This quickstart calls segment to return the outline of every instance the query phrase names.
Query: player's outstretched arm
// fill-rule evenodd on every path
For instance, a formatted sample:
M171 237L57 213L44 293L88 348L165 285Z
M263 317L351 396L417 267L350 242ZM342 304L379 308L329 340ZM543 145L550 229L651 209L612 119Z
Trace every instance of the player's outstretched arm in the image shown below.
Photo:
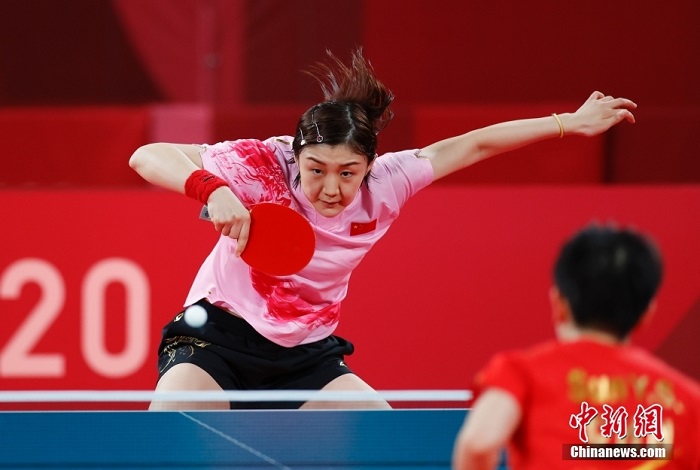
M453 470L492 470L496 468L500 460L501 453L519 424L521 417L521 408L516 399L509 393L500 389L492 388L485 391L477 400L467 416L456 438L453 450L452 463Z
M129 161L130 167L136 171L139 175L152 184L184 194L186 179L196 170L202 168L202 162L200 154L201 148L195 145L185 145L165 143L152 143L140 147L133 153Z
M624 98L615 98L596 91L574 112L537 118L509 121L474 130L464 134L433 143L420 151L420 155L431 160L436 180L481 160L543 140L571 135L593 136L606 131L623 120L634 123L634 116L631 111L637 107L636 103Z

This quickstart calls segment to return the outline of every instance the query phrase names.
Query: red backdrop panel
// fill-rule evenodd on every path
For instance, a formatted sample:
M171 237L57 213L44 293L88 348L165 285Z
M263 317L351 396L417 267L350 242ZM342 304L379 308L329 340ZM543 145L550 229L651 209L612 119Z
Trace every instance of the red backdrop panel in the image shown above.
M634 338L639 344L662 353L667 360L689 372L700 351L693 335L679 334L679 328L695 325L700 295L700 187L578 188L468 188L448 185L428 188L407 204L402 216L354 274L338 333L355 342L357 350L348 363L371 384L379 389L468 388L477 369L496 351L526 345L552 336L547 296L551 266L561 241L590 220L630 223L654 236L665 255L666 276L660 294L658 315ZM152 389L156 375L155 352L162 325L178 310L196 271L217 237L210 225L197 219L199 205L179 195L157 190L122 191L0 191L0 214L4 220L0 258L0 389ZM686 342L679 347L662 347L670 337Z
M16 188L37 187L63 187L144 186L144 181L128 167L128 159L135 149L147 141L151 119L149 107L38 107L34 108L6 108L0 110L0 146L8 150L6 163L0 175L0 187L7 186Z
M585 99L594 89L635 99L641 105L683 105L700 103L700 90L697 86L700 70L697 61L700 32L696 22L700 15L700 2L689 0L670 2L639 2L634 0L571 2L564 4L556 0L541 0L535 3L500 0L481 2L446 0L416 4L408 8L396 0L378 1L363 1L363 46L383 80L395 93L399 102L415 104L537 102L553 100ZM614 36L622 18L629 23L623 35Z

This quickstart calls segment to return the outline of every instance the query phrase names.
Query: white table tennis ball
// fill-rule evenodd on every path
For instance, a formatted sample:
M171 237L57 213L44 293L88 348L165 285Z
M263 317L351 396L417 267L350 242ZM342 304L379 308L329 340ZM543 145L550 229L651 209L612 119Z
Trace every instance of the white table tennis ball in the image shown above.
M208 318L207 312L202 306L198 305L192 305L186 309L184 315L184 319L187 324L191 327L196 328L200 328L207 322Z

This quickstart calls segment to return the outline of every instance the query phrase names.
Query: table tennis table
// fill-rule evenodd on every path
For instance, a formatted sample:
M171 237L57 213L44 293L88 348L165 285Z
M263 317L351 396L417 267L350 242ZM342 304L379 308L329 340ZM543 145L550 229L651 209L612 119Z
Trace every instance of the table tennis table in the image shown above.
M339 410L301 411L297 410L171 411L0 411L0 467L7 469L48 469L55 470L105 468L112 470L131 469L267 469L413 469L418 470L449 469L454 440L466 413L466 409L399 409L375 411Z

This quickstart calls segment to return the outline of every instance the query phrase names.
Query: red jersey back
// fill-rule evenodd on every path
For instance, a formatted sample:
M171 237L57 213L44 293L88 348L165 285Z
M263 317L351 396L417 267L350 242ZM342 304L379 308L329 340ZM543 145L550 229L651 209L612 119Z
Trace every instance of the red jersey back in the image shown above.
M477 392L489 387L497 387L511 393L520 404L523 413L521 423L509 447L509 463L512 469L576 468L629 468L700 469L700 385L644 350L633 346L610 345L590 340L581 340L569 343L550 341L527 350L498 354L477 377ZM595 444L624 444L628 449L630 444L672 444L672 460L589 460L568 458L567 452L577 452L576 457L588 456L596 451Z

